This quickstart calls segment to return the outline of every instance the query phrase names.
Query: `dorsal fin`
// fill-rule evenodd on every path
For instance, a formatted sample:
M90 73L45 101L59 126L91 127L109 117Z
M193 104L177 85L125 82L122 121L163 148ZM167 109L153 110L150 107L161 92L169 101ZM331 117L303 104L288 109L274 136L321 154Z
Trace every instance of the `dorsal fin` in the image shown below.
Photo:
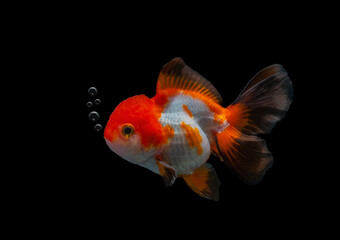
M185 64L185 62L179 57L175 58L165 65L163 67L159 75L157 85L157 92L167 89L171 89L186 90L190 92L195 92L200 94L222 105L222 98L216 89L209 81Z

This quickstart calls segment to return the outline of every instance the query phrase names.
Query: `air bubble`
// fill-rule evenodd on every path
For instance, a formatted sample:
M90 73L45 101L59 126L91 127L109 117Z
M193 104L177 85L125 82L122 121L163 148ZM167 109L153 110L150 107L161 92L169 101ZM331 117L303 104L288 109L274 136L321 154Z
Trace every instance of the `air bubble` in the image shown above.
M96 124L94 127L95 130L99 132L100 130L101 132L102 128L101 124Z
M101 102L101 100L99 99L97 99L93 102L97 105L99 105Z
M97 112L93 111L89 113L88 117L90 121L94 122L98 120L100 116L99 115Z
M89 102L86 103L86 106L90 108L93 106L93 103L89 101Z
M94 87L90 87L88 90L88 94L91 96L95 96L97 93L98 92L96 88Z

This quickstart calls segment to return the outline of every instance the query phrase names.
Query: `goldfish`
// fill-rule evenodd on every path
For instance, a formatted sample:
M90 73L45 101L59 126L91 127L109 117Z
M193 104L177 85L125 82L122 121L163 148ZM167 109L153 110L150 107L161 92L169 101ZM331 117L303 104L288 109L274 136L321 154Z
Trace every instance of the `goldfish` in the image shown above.
M177 178L182 178L192 191L202 197L217 201L219 200L220 181L213 166L207 162L211 154L223 161L233 174L243 182L251 185L259 183L264 176L266 171L272 166L273 157L266 144L265 140L261 138L259 134L269 134L278 121L286 115L293 98L293 88L292 83L285 69L279 63L267 67L258 72L248 83L233 103L226 107L222 106L222 97L212 83L185 64L184 60L178 57L165 64L159 74L156 87L156 95L151 98L144 95L136 95L121 102L111 114L104 131L104 139L111 150L127 161L141 166L161 176L166 186L171 186Z

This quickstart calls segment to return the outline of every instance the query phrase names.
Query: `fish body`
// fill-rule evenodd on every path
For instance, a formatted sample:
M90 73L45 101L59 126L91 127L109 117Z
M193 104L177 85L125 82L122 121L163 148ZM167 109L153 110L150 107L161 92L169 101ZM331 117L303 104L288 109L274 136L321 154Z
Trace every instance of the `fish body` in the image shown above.
M218 200L220 182L214 169L207 161L212 153L222 161L243 181L249 184L259 183L267 169L271 166L273 157L267 148L264 140L257 136L258 134L269 133L276 123L284 117L292 101L292 84L283 66L276 64L268 67L257 73L234 102L225 109L222 105L222 97L210 82L186 65L181 58L175 58L163 67L158 78L156 94L153 98L149 98L144 95L138 95L127 99L118 105L111 115L104 132L104 137L109 147L116 153L126 160L146 168L162 176L167 186L171 186L177 177L182 177L190 188L199 195L209 199Z

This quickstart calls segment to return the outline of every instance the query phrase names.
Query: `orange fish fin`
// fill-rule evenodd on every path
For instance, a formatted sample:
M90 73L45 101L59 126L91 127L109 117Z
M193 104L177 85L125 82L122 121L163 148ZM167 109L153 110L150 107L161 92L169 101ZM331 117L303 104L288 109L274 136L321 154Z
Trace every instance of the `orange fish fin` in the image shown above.
M174 168L163 161L161 161L159 155L157 155L156 158L156 163L159 169L160 175L162 176L166 186L171 186L174 182L176 180L177 176L176 170Z
M219 200L219 190L220 182L214 169L212 165L208 164L204 164L204 165L197 169L196 169L194 173L190 175L184 175L182 176L185 181L190 188L197 194L204 198L211 199L217 201Z
M159 75L157 85L157 92L161 92L167 90L171 90L175 91L182 90L189 92L194 92L212 100L217 103L222 104L222 98L214 86L207 80L202 76L185 64L185 63L180 57L175 58L165 65L163 67Z
M225 117L230 125L222 132L215 136L215 142L212 146L213 153L226 163L226 164L240 179L249 184L256 184L261 180L267 170L271 167L273 158L266 145L265 141L256 135L261 134L268 134L278 121L284 117L292 101L293 90L292 85L287 73L281 65L275 64L264 69L256 74L239 96L230 106L225 109Z
M218 156L239 179L248 184L256 184L262 179L266 171L271 167L273 158L272 155L269 151L264 140L257 136L249 136L241 133L231 126L228 126L223 132L215 136L215 143L211 145L213 153Z

